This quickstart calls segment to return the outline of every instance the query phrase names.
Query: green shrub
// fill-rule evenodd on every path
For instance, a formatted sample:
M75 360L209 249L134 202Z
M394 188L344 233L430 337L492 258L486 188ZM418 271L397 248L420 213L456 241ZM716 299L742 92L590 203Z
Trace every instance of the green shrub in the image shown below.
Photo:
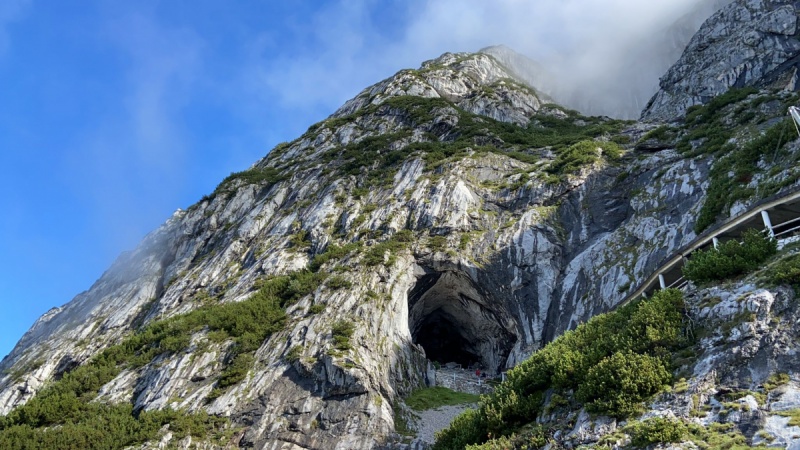
M794 409L781 411L776 414L785 417L791 418L787 424L789 426L800 426L800 408L796 408Z
M696 283L721 280L750 272L760 267L768 258L777 252L777 241L767 236L759 230L750 229L743 232L742 243L732 240L719 244L718 248L694 252L682 269L683 275L688 279Z
M610 160L615 160L621 157L623 152L620 146L613 142L607 142L584 140L572 145L565 149L556 151L556 158L547 170L549 173L560 175L568 174L576 172L583 167L590 165L599 160L601 154Z
M305 230L300 230L300 231L290 236L289 240L291 247L301 249L306 249L311 245L310 237L309 233Z
M748 440L733 423L711 423L707 428L693 424L688 424L689 434L689 439L701 448L714 450L721 449L743 450L753 448L755 448L747 445ZM756 448L764 448L760 446Z
M630 144L632 140L630 136L626 135L616 135L611 138L611 141L620 145L626 145Z
M249 353L239 353L233 358L231 363L227 365L226 369L221 374L217 383L216 388L223 389L236 384L244 380L247 374L254 364L254 356Z
M699 233L714 224L724 211L736 201L747 199L756 193L747 186L755 174L763 170L757 165L764 155L776 155L789 142L794 131L791 119L786 119L770 128L762 135L739 147L727 143L732 134L727 134L718 138L722 141L713 152L722 155L714 164L709 174L710 182L705 201L695 224L695 231Z
M485 442L488 438L486 429L485 416L483 412L479 410L468 409L453 420L449 427L436 433L436 439L433 448L437 449L460 450L465 448L469 445Z
M315 256L310 264L309 268L311 271L316 272L325 264L332 261L339 260L361 248L363 242L357 241L359 242L349 243L343 246L332 244L328 245L324 252Z
M11 411L0 423L0 448L28 449L119 449L158 438L162 426L168 424L178 439L189 434L205 438L226 423L226 419L212 417L204 413L190 414L169 409L157 411L144 411L134 414L131 404L106 404L91 402L100 387L119 373L119 369L110 361L101 357L68 373L61 379L41 391L27 403Z
M689 435L689 428L682 420L657 417L635 422L625 427L624 431L631 436L631 444L637 448L644 448L652 444L667 443L679 443L687 439Z
M781 260L768 268L766 275L769 281L777 285L783 284L792 286L796 291L800 290L800 254L796 254Z
M566 174L573 173L585 166L593 164L599 159L600 153L600 145L594 141L582 141L573 145L562 151L558 152L556 158L548 169L548 172L555 174Z
M404 250L408 248L413 236L406 233L397 233L387 240L372 246L366 251L362 262L368 266L376 266L382 264L388 267L392 266L396 260L396 253ZM385 256L389 254L388 258Z
M25 450L57 449L62 450L113 450L141 446L144 442L158 440L162 428L166 425L176 441L189 435L225 446L225 436L223 430L229 421L202 413L188 413L168 409L156 411L142 411L135 415L131 404L106 405L95 403L81 406L81 416L76 422L66 419L56 427L38 428L25 424L17 424L1 428L0 433L0 448L6 449Z
M777 388L790 382L791 380L790 376L786 373L773 373L763 384L764 389L768 392L773 390Z
M642 409L642 402L659 391L665 385L671 382L672 375L661 358L629 352L616 352L611 356L602 360L588 371L585 382L581 384L575 396L578 400L585 403L588 411L609 415L620 418L627 417L638 412Z
M352 348L350 340L355 331L355 327L353 323L345 320L339 320L333 324L331 331L335 350L346 351Z
M112 380L124 369L135 369L147 364L160 355L178 352L188 347L192 335L206 329L209 340L217 342L227 339L234 341L226 357L226 364L208 400L221 395L226 388L243 380L254 363L254 353L271 334L283 328L286 316L284 310L287 305L312 292L325 276L304 271L260 280L257 284L258 290L246 300L234 303L207 304L189 313L152 323L121 342L108 348L83 365L67 373L60 379L41 391L26 404L15 409L0 421L0 448L123 448L155 439L164 424L169 423L172 431L178 435L212 432L224 420L201 414L190 414L168 410L132 413L129 405L105 405L91 402L101 387Z
M658 291L649 301L642 302L629 313L624 328L624 342L616 348L627 348L638 353L663 354L668 350L685 347L687 343L683 328L685 317L684 311L685 307L681 291L674 289Z
M447 238L444 236L438 235L434 236L430 239L429 246L433 251L438 252L444 251L447 245Z
M504 152L496 152L496 153L504 155L525 163L530 164L534 164L541 159L535 155L534 155L520 151L506 151Z
M601 148L603 152L603 156L607 158L608 160L615 161L622 157L624 151L621 146L613 141L607 142L601 142Z
M318 314L325 310L327 306L323 303L316 303L318 304L314 304L309 307L308 312L310 314Z
M223 180L215 189L214 194L225 192L229 192L233 189L232 186L237 180L243 184L260 184L265 183L269 185L275 184L288 178L277 169L273 167L266 167L262 168L254 168L240 172L232 173Z
M414 242L415 238L414 233L410 230L401 230L392 236L392 239L397 242L410 243Z
M348 289L352 287L352 283L344 277L340 275L334 275L328 279L326 283L328 288L335 290L344 289Z
M489 441L483 444L469 445L466 446L466 450L508 450L518 448L515 444L513 438L503 436Z
M293 272L289 277L282 277L289 283L284 287L280 287L282 290L278 296L283 306L290 304L301 298L313 293L327 278L326 274L315 273L308 271ZM276 289L280 288L276 286Z
M303 352L303 347L298 345L297 345L290 348L285 355L285 359L290 362L295 362L299 360Z
M715 97L706 104L694 106L688 109L685 119L686 123L699 124L708 123L718 116L722 109L729 105L739 102L754 94L758 93L758 89L751 87L737 89L731 89L721 95Z
M735 201L746 199L756 193L747 186L754 174L761 171L758 165L760 159L765 155L774 155L783 148L791 135L792 120L785 120L769 129L765 134L742 146L731 144L737 125L725 120L726 116L723 112L728 105L740 102L758 91L753 88L731 90L711 100L707 105L690 108L686 117L686 132L676 147L687 156L714 155L716 159L709 175L710 182L705 201L695 224L695 230L698 234L714 224ZM760 98L766 97L759 97L748 104L740 105L734 113L741 122L747 114L746 110L757 106ZM701 143L693 150L693 143ZM767 193L768 189L763 189L762 194Z
M692 344L686 336L682 293L674 288L656 292L652 298L624 306L613 312L598 315L573 330L565 333L508 372L506 381L500 384L491 395L482 398L479 409L460 416L437 436L436 449L462 449L468 445L484 442L489 435L495 436L508 435L535 421L541 410L544 393L551 389L557 393L576 392L576 399L586 403L587 408L596 413L625 417L637 411L645 400L671 381L668 355Z
M651 130L647 133L641 138L641 142L647 141L652 139L660 141L672 139L675 133L675 129L667 125L663 125Z
M467 156L470 151L483 152L488 151L500 154L531 164L538 161L538 157L530 153L529 149L551 147L560 150L582 141L619 132L626 122L598 117L582 117L574 112L564 119L538 114L527 128L470 113L444 99L438 98L432 99L413 96L396 96L388 99L381 105L371 105L358 111L351 116L332 119L309 129L310 133L316 132L322 124L329 127L345 125L366 114L391 115L409 127L433 121L436 109L449 108L458 115L459 121L439 136L429 132L426 137L429 141L406 143L411 133L407 128L400 132L367 137L344 147L334 148L322 156L321 162L334 165L341 174L361 177L362 188L387 185L402 163L412 156L420 157L425 161L427 170L431 170L448 161Z

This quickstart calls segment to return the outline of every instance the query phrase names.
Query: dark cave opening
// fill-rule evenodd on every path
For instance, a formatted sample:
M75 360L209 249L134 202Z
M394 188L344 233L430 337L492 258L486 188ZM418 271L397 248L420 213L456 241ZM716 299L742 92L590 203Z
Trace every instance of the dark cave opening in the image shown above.
M420 324L418 333L414 337L414 341L425 349L426 355L429 360L443 363L452 362L461 364L464 369L482 361L482 357L473 350L473 344L468 337L463 336L459 328L459 324L440 309L425 317L424 321Z
M472 280L464 273L457 271L430 272L420 277L409 295L409 326L413 342L424 349L427 359L444 364L452 362L459 364L464 368L478 367L491 373L496 373L502 370L517 339L515 323L499 301L480 291Z

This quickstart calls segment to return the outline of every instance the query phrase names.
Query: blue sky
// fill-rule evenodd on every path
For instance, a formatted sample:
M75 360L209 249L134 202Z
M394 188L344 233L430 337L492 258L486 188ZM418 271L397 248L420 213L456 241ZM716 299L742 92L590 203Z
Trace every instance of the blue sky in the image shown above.
M636 8L634 0L500 0L493 2L474 0L231 1L191 0L83 1L3 0L0 4L0 230L0 357L4 356L38 316L89 288L121 251L128 250L178 208L185 208L212 190L228 173L245 169L279 142L292 140L369 84L447 51L473 51L490 44L505 43L535 57L569 52L615 18L609 14L606 22L597 23L598 12L620 7ZM636 30L624 34L615 28L614 39L628 39ZM678 0L664 0L661 9L672 9ZM664 13L651 6L654 17Z

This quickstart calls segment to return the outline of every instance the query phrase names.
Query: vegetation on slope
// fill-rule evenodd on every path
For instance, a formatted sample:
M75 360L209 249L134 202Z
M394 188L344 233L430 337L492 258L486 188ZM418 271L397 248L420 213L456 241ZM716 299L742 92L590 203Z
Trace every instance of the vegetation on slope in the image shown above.
M716 161L710 172L710 183L706 199L698 217L695 227L696 232L701 232L716 222L720 215L738 200L746 199L756 194L755 188L751 187L750 183L756 174L760 171L758 164L765 156L776 158L787 142L794 138L794 130L790 119L785 119L767 130L763 135L742 146L735 146L731 144L721 149L720 159ZM768 186L762 191L762 196L777 192L776 187Z
M763 183L758 193L750 184L756 175L763 171L758 162L768 159L773 163L787 156L784 150L786 144L796 138L794 128L790 119L782 119L745 144L737 143L737 137L744 130L765 121L768 117L756 113L758 107L780 97L767 95L754 95L760 93L757 89L751 87L742 89L733 89L703 105L694 106L688 110L683 128L685 132L677 145L677 149L687 157L701 156L711 156L715 159L710 173L709 186L706 198L695 225L695 231L699 233L711 226L737 201L749 198L757 194L762 197L776 193L780 188L797 181L798 175L784 179L777 183ZM662 127L653 131L660 138L672 133L668 127ZM795 96L786 100L784 106L794 102Z
M205 330L208 339L219 342L233 340L225 360L227 364L208 399L218 396L226 388L243 380L254 363L253 354L270 335L283 327L285 320L285 307L316 289L324 279L324 275L304 271L262 280L256 292L248 299L239 303L208 304L186 314L154 322L121 343L108 348L86 364L73 370L40 392L31 400L0 419L0 448L118 449L156 439L163 425L167 424L176 437L191 435L207 440L224 439L228 421L202 413L190 413L168 409L157 411L135 411L131 403L107 404L93 402L100 388L125 370L136 370L159 358L185 350L189 347L192 335Z
M348 116L328 119L313 125L301 139L312 138L324 129L336 130L347 125L361 127L366 136L344 146L337 146L316 157L312 164L323 164L326 172L335 171L342 176L357 176L361 188L384 187L388 185L399 168L410 157L418 157L425 161L428 170L432 170L444 162L467 156L468 151L479 154L489 152L501 154L531 164L541 159L530 151L550 147L558 160L549 171L558 176L573 172L583 166L594 162L601 157L597 149L603 149L602 156L611 159L619 156L619 145L606 139L615 137L628 122L598 117L584 117L573 111L567 111L564 117L542 114L534 116L527 128L467 112L444 98L427 98L415 96L395 96L387 99L380 105L369 105ZM280 168L258 167L230 175L218 186L213 195L227 192L241 184L272 184L285 180L288 174L297 170L296 163L290 162ZM393 120L400 119L403 123L396 131L370 135L370 126L363 123L362 118L378 118L390 115ZM454 114L458 121L452 125L437 125L432 122L441 113ZM271 159L282 155L291 144L283 143L270 154ZM424 133L411 139L414 129L430 131ZM589 143L594 148L587 152Z
M612 158L619 157L619 145L611 142L591 141L597 138L619 132L625 122L603 118L578 116L576 112L564 119L543 114L534 117L529 126L523 127L470 113L443 99L412 96L389 97L382 105L373 105L358 111L350 116L328 120L311 129L316 131L323 126L334 127L353 122L365 115L399 115L407 120L407 129L393 133L370 136L341 148L334 148L321 157L324 163L340 162L338 169L342 175L365 175L364 185L371 186L388 184L399 166L411 155L422 157L431 169L447 159L466 156L466 150L500 153L530 164L539 159L531 154L529 150L548 147L554 150L558 159L551 172L563 175L595 161L601 156L597 149L602 149L605 156ZM459 118L456 124L438 134L428 133L426 141L410 143L406 142L411 135L411 127L431 123L437 112L445 109ZM590 152L585 149L592 145Z
M688 279L697 283L722 280L753 271L777 252L777 241L769 237L761 231L754 229L750 229L743 232L742 241L731 240L719 244L718 248L713 248L703 251L694 252L682 269L683 275Z
M548 168L548 172L558 175L563 175L576 172L581 168L593 164L599 160L602 155L611 160L616 160L621 156L622 151L618 144L611 142L585 141L581 141L558 152L556 158Z
M662 444L677 443L689 441L695 444L698 448L713 450L725 450L760 448L768 448L764 446L752 447L747 444L747 439L733 423L713 423L706 427L679 419L673 418L655 417L640 421L636 421L626 426L623 431L631 436L631 446L635 448L645 448L654 444Z
M536 421L541 411L546 394L566 395L569 391L575 392L574 401L585 406L590 412L618 417L627 417L641 410L643 402L671 381L670 359L673 352L690 344L685 332L683 295L678 290L662 290L650 299L627 305L613 312L596 316L573 331L567 332L510 371L507 378L491 395L482 398L478 409L468 411L454 420L450 427L439 433L435 449L462 449L469 445L482 443L494 438L513 435Z
M27 408L24 416L0 421L0 449L31 450L53 449L64 450L121 449L157 439L163 426L167 424L175 439L191 436L223 445L230 437L230 432L226 430L227 420L202 413L190 413L168 409L157 411L145 411L135 412L130 404L112 405L86 402L83 398L76 398L73 392L61 390L52 390L36 404L37 409Z
M800 293L800 254L795 254L781 260L772 265L767 272L767 278L769 282L778 285L789 285L793 287L796 292Z
M681 359L693 353L688 320L685 315L681 291L668 289L656 292L651 299L627 305L614 312L597 316L575 330L564 334L508 373L508 379L491 395L481 399L479 408L461 415L439 435L435 448L482 450L510 448L537 448L546 444L553 431L548 425L537 425L536 420L541 414L549 414L554 408L569 407L571 411L584 406L588 412L622 418L631 418L642 411L643 403L673 381L673 369L677 368ZM718 449L733 448L749 448L746 437L731 424L714 423L703 427L686 419L655 418L631 421L621 432L630 436L632 448L643 448L653 444L692 442L700 448ZM743 242L731 241L721 244L719 249L696 253L687 266L687 276L697 281L715 281L753 272L765 265L776 252L776 241L757 230L749 230L744 233ZM788 255L769 265L757 275L765 282L800 286L800 256L790 251ZM772 375L762 386L768 391L790 380L786 374ZM764 392L743 391L729 395L733 399L748 395L764 399ZM621 437L618 433L601 438L600 446L611 443Z

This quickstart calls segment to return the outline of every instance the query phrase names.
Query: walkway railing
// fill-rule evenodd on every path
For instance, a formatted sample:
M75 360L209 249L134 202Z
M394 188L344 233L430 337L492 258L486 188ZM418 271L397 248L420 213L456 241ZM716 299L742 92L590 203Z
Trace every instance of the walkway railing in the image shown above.
M737 237L747 229L763 227L764 232L781 241L800 231L800 187L796 187L791 192L765 199L759 202L743 213L703 233L690 243L677 251L668 260L663 263L632 293L623 299L615 308L622 306L648 293L659 289L672 288L685 289L689 283L682 274L681 270L687 259L693 252L711 246L715 248L719 245L720 239ZM774 226L773 221L779 222Z
M474 371L465 369L460 368L446 368L436 369L436 385L444 386L457 391L466 391L465 387L469 386L473 387L476 392L487 392L493 390L493 385L487 381L494 380L499 380L499 377L483 377L475 375ZM503 381L506 374L502 374Z
M681 270L687 258L691 253L708 245L718 246L720 236L740 233L746 229L754 228L753 222L760 215L765 231L771 236L779 240L783 240L800 230L800 188L795 187L792 191L763 200L754 205L744 213L731 219L715 228L700 235L691 243L677 252L657 269L635 291L620 302L617 307L624 305L657 287L661 289L675 287L682 290L688 285L688 281L682 276L682 272L678 272L678 277L667 285L667 277ZM800 137L800 108L793 106L789 106L788 112ZM785 220L777 226L773 225L772 221L774 213L780 213Z

